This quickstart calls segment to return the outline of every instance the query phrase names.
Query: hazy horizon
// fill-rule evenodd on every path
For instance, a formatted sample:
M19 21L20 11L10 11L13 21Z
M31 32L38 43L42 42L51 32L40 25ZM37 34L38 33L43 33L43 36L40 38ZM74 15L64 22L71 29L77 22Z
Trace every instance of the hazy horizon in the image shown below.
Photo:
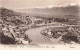
M2 8L3 7L11 9L16 9L25 8L29 8L40 7L44 7L51 6L49 7L62 5L69 3L75 3L80 5L80 0L0 0L0 4Z

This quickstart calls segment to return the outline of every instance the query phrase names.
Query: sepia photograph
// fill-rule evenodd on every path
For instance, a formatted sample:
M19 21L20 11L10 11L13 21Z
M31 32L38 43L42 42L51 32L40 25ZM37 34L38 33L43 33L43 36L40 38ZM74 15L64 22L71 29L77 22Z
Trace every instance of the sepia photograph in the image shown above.
M19 45L32 46L41 46L45 45L47 46L64 45L62 46L69 45L80 45L80 0L0 0L0 46L3 45L9 46L10 45L16 45L21 46Z

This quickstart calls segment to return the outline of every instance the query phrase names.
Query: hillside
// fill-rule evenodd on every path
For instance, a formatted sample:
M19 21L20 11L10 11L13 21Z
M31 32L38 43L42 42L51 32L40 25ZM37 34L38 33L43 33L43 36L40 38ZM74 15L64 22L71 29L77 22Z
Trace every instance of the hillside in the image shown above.
M0 7L1 17L3 17L10 16L8 17L12 16L17 15L16 12L15 12L12 10L7 9L2 7L1 9Z
M20 25L18 24L28 24L29 21L30 23L30 19L26 18L30 16L24 15L26 16L21 15L23 14L19 12L16 12L12 10L5 8L0 8L0 13L1 11L0 16L1 14L0 18L4 21L3 22L10 24L11 23L18 25L16 24Z

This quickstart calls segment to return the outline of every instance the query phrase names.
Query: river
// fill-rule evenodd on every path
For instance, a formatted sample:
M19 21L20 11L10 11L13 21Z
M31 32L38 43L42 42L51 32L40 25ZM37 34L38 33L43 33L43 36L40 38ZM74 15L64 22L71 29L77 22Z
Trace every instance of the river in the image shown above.
M29 37L32 41L31 44L43 45L47 44L50 45L54 44L50 39L44 36L40 33L42 29L43 30L47 28L54 27L59 27L61 26L56 26L50 25L52 26L46 26L34 28L32 28L26 31L25 34L29 36Z

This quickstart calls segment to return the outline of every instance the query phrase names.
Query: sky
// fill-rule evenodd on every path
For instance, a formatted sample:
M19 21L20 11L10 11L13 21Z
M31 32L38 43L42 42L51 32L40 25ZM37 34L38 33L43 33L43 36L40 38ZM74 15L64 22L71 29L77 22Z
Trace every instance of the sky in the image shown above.
M10 8L10 9L23 8L29 8L34 7L47 6L56 5L56 6L68 3L79 3L80 5L79 1L80 3L80 0L0 0L0 7Z

